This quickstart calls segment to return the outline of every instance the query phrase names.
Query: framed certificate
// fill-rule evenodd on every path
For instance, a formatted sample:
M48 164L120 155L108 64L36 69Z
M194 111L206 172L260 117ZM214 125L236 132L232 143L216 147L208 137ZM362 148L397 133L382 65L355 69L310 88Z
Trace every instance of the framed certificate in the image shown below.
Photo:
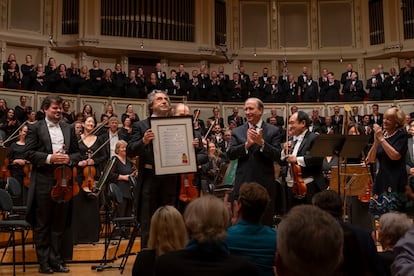
M194 138L193 129L192 116L180 116L176 117L150 117L150 126L154 134L155 138L152 142L153 143L154 163L154 170L156 175L174 174L181 173L189 173L198 171L197 170L195 150L192 143Z

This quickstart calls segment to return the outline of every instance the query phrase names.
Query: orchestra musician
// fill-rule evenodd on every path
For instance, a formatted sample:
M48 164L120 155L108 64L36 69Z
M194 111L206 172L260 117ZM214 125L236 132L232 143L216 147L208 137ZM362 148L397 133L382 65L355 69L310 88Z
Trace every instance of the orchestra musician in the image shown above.
M29 212L28 220L33 224L33 238L36 249L37 260L40 266L39 271L41 273L50 274L54 272L68 272L69 270L64 264L62 253L62 245L67 243L70 248L73 246L63 237L64 230L68 223L68 202L54 202L51 197L51 190L57 181L54 177L54 170L61 164L71 165L77 163L80 157L77 140L73 128L66 124L60 121L62 118L62 104L63 100L57 95L50 95L44 99L41 106L45 114L45 119L41 120L34 124L29 126L29 131L26 142L26 154L25 159L29 160L33 165L27 204ZM62 153L62 148L66 149L65 153Z
M79 142L79 151L81 155L80 161L77 164L77 169L76 184L79 185L79 194L73 200L72 220L73 240L75 244L80 243L87 243L99 241L100 224L99 213L99 199L94 195L95 183L99 179L102 165L107 159L105 152L101 147L104 141L94 133L96 122L93 116L87 116L83 123L83 133Z
M291 165L289 166L299 165L300 169L300 174L292 173L292 170L287 170L284 180L288 186L287 193L287 206L288 210L295 205L306 203L311 205L311 200L313 195L318 192L326 189L328 186L324 179L322 172L323 157L312 157L309 153L317 137L315 133L309 131L310 120L308 114L302 111L298 111L289 118L288 133L292 134L292 151L291 153L287 150L289 142L285 144L285 148L282 152L281 157L282 162ZM303 180L303 183L306 185L305 194L294 194L294 183L299 180Z
M22 191L21 195L21 199L19 199L19 203L26 206L27 200L27 195L28 187L24 185L26 178L30 179L30 175L25 175L25 167L30 165L25 158L25 154L26 138L28 131L28 125L23 125L19 131L18 138L19 138L16 142L12 143L9 149L8 158L9 164L8 168L11 176L15 178L19 182Z
M127 142L123 140L118 140L115 146L115 162L112 170L109 177L109 180L114 183L120 188L123 198L122 203L118 204L115 215L117 217L130 217L132 214L133 207L131 186L130 177L135 177L134 169L134 164L127 158L126 154Z

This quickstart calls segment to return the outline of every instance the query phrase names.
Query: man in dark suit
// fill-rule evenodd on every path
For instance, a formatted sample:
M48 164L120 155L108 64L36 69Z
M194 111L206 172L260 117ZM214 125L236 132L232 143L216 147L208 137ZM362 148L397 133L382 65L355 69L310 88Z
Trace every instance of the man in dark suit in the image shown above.
M383 120L383 114L379 112L379 108L378 104L373 104L372 107L372 112L370 116L370 124L372 125L376 124L380 126L382 126Z
M235 106L233 108L233 114L228 116L227 121L228 125L230 125L230 123L232 120L236 122L237 126L239 126L243 125L244 122L243 117L242 118L239 114L238 108L239 107Z
M245 182L256 182L264 186L267 190L271 199L269 206L265 212L263 219L264 224L269 225L273 224L275 190L274 181L274 163L280 159L280 153L281 149L280 142L280 129L263 121L262 118L264 107L263 103L260 99L254 98L249 98L245 103L244 109L247 122L243 125L234 129L232 132L230 147L228 150L228 156L230 160L238 160L232 198L238 199L240 186Z
M28 196L29 220L33 223L34 231L33 237L36 248L37 259L40 265L39 273L50 274L54 272L69 272L68 268L64 266L63 257L61 253L64 243L63 234L67 224L69 204L62 199L51 199L51 193L52 187L59 184L62 179L55 179L54 172L58 166L76 164L80 158L77 139L73 128L66 124L60 121L62 118L62 100L59 96L53 95L45 98L42 104L42 108L45 112L45 118L30 126L29 134L26 143L26 159L33 163L33 168Z
M138 201L140 205L138 209L141 223L141 248L146 248L149 236L150 221L151 217L157 208L164 205L170 205L175 206L176 202L177 180L177 174L159 175L155 175L154 170L154 163L153 140L157 138L150 127L150 119L149 118L136 122L132 125L132 136L127 147L127 153L129 157L140 156L139 169L139 175L140 191L141 197ZM171 105L170 100L167 94L160 90L155 90L148 95L148 107L152 117L168 117Z
M207 127L210 127L211 123L211 121L212 121L216 122L214 123L220 125L221 129L224 129L224 119L219 114L219 109L218 107L214 107L212 111L214 115L208 118L210 120Z
M308 114L302 111L298 111L289 118L289 132L293 137L293 142L288 141L288 145L285 144L285 150L282 150L281 159L291 166L296 165L300 166L303 181L306 186L306 194L295 194L293 187L295 187L294 183L297 182L294 175L291 175L291 170L287 170L286 176L284 178L288 188L287 203L289 208L294 205L306 203L309 205L314 194L327 188L327 184L324 180L322 173L322 167L323 157L314 157L309 154L312 147L318 135L309 131L308 130L310 123ZM287 150L289 143L293 149L291 154Z
M270 123L270 118L274 118L276 119L276 125L280 127L281 128L283 128L285 125L283 116L281 116L277 115L277 109L273 107L270 111L270 117L269 116L266 120L267 123Z
M409 128L408 133L410 135L408 139L408 151L406 155L406 168L408 176L412 177L410 182L409 185L407 185L410 189L407 188L407 194L411 200L412 199L414 198L414 178L411 176L414 176L414 125L414 120L411 120L409 124Z

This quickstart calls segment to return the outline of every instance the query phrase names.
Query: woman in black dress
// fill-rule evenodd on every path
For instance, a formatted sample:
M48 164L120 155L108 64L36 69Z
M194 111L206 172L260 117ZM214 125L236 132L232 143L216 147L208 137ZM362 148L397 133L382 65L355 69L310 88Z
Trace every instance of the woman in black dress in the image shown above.
M23 125L19 131L19 139L11 145L9 150L8 157L9 164L8 168L11 176L15 178L19 183L21 187L22 191L21 196L18 203L24 205L26 204L28 186L23 185L30 182L25 182L25 177L29 177L27 178L30 179L30 175L26 175L25 172L30 173L31 169L30 168L28 162L25 158L25 148L26 138L28 131L27 125ZM26 165L27 167L25 171Z
M95 119L91 116L88 116L84 121L83 126L84 130L79 143L79 150L81 154L81 161L78 161L76 181L80 188L79 194L73 198L73 216L72 220L73 230L73 238L74 244L95 242L99 240L100 225L99 212L99 199L93 192L95 182L99 179L101 168L100 164L103 164L106 159L105 150L99 150L103 142L99 137L92 133L96 123Z
M122 193L123 199L122 203L117 206L116 213L115 215L118 217L130 217L132 214L132 209L133 205L132 194L131 189L134 187L131 187L132 184L129 179L130 176L135 177L134 172L134 166L132 162L127 158L126 153L127 142L121 140L116 143L115 149L115 162L110 177L111 182L116 183L120 189Z
M405 122L405 114L399 108L393 107L387 110L384 114L383 124L383 128L376 124L373 126L374 132L374 142L367 156L370 163L378 161L379 166L377 174L374 181L373 194L370 207L374 214L379 214L391 211L404 211L407 200L405 193L407 182L407 172L405 166L405 158L408 148L407 134L404 128Z

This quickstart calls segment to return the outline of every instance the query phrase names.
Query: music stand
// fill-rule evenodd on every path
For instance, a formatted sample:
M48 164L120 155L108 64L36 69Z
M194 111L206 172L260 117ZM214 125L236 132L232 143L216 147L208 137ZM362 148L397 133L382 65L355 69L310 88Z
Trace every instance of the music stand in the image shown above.
M311 149L310 154L312 156L320 157L324 157L328 155L336 155L338 158L338 163L340 163L342 158L359 158L363 150L367 144L370 136L352 135L327 135L319 135ZM340 178L341 172L340 170L337 177L338 181L337 186L338 195L340 196L341 187L340 186ZM345 167L346 169L346 162Z

